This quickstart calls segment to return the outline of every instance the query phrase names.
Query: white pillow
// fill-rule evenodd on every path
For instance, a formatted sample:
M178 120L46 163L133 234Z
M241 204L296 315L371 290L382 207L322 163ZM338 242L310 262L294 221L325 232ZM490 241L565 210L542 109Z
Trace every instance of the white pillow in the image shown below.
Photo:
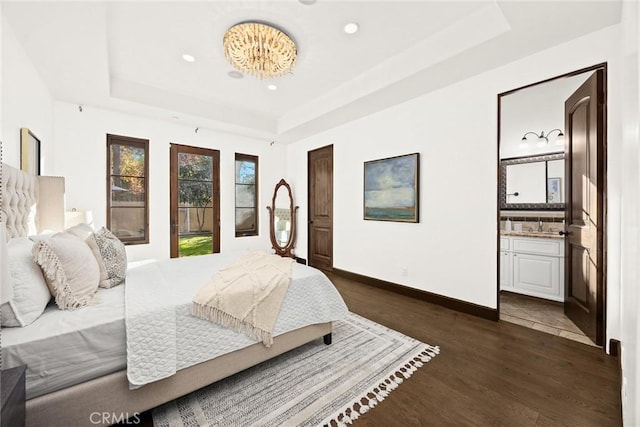
M8 258L7 239L6 234L6 223L0 220L0 304L7 302L13 298L13 285L10 273L10 270Z
M51 293L55 298L56 303L60 309L73 309L85 306L93 299L99 285L100 275L98 264L91 250L83 240L69 233L57 233L51 238L37 242L33 248L33 257L42 270Z
M51 298L50 292L40 269L33 259L32 250L34 243L27 237L10 239L7 247L10 275L12 281L13 293L12 299L1 306L2 326L16 327L28 325L37 319L44 311Z

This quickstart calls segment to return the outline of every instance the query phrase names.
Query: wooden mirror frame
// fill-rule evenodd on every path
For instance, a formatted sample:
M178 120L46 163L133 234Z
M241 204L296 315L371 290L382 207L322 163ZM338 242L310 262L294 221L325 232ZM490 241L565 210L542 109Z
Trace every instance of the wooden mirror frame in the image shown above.
M270 238L272 245L272 247L278 256L295 258L293 251L295 246L296 232L296 217L299 206L294 206L294 202L290 185L282 178L276 185L274 191L272 201L272 205L266 207L269 212L270 224ZM288 192L290 202L291 220L291 231L286 246L283 247L279 245L275 233L275 220L276 198L280 187L285 187Z

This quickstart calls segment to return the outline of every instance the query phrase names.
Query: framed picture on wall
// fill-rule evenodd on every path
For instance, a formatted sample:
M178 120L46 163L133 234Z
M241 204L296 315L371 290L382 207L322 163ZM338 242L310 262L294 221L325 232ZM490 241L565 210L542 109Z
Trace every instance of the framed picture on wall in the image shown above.
M364 220L370 220L406 222L419 223L419 153L405 155L365 162L364 167Z
M547 178L547 203L561 203L561 178L559 177Z
M20 168L24 171L36 175L41 175L41 169L40 159L41 141L27 128L21 128L20 132L21 150L21 157Z

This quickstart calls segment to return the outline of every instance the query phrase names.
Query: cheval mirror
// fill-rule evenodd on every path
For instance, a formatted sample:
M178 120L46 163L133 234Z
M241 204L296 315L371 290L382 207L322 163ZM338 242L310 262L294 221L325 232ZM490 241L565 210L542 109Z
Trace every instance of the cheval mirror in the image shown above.
M295 257L293 250L295 245L296 235L296 218L298 206L294 206L294 202L290 185L282 178L275 187L274 193L271 206L267 206L270 218L270 237L273 248L276 254L285 257Z

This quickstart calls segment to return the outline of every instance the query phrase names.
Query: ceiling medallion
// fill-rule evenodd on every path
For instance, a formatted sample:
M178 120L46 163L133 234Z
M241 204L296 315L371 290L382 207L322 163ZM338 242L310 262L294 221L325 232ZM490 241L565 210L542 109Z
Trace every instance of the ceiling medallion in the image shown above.
M261 79L279 77L291 71L296 66L297 48L294 41L282 31L270 25L256 22L245 22L237 24L230 28L224 36L223 45L225 57L236 69L245 74L253 75Z

